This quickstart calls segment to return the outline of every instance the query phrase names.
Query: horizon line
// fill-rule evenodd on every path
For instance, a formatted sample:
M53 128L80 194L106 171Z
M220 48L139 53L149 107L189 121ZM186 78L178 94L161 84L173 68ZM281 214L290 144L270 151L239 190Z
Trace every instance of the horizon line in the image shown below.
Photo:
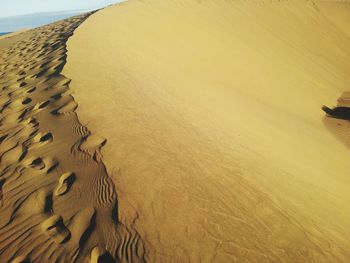
M50 11L43 11L39 12L22 14L6 16L0 16L0 19L14 18L19 17L30 16L34 15L47 14L58 14L63 13L67 14L68 13L85 12L85 11L87 12L100 9L104 7L102 7L98 8L97 6L96 8L92 8L76 9L68 10Z

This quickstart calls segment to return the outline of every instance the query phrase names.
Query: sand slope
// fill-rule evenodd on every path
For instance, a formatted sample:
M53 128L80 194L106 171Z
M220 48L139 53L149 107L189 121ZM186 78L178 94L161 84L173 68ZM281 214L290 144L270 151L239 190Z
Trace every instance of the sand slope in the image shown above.
M73 32L90 14L86 14L65 20L11 37L0 41L0 204L0 262L116 262L143 262L142 244L136 234L121 225L118 220L116 191L113 183L107 174L104 165L100 159L100 149L106 140L93 134L85 127L81 125L75 112L77 105L69 91L69 79L60 74L66 60L66 42ZM137 251L130 256L129 249Z
M113 178L118 192L120 221L137 230L146 245L146 259L150 262L345 262L350 258L350 212L349 148L327 128L322 105L335 106L343 91L350 88L350 39L348 35L350 11L344 3L323 3L308 1L226 1L222 0L188 1L153 0L145 1L134 0L100 11L88 19L68 42L68 61L63 73L73 79L71 88L79 104L78 113L83 123L95 133L107 139L107 143L102 152L108 173Z

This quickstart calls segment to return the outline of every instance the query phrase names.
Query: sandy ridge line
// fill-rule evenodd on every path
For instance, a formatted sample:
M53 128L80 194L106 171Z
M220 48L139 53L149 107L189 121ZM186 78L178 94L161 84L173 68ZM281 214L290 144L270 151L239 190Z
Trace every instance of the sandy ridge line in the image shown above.
M60 73L66 61L66 42L76 29L91 13L64 20L33 30L8 48L1 50L0 61L1 87L0 100L0 198L0 261L13 262L80 262L105 260L127 262L144 262L142 243L137 234L128 230L119 223L117 213L117 197L113 183L108 176L101 160L100 149L106 142L103 138L99 138L90 133L87 128L81 125L75 112L78 106L69 92L69 80Z

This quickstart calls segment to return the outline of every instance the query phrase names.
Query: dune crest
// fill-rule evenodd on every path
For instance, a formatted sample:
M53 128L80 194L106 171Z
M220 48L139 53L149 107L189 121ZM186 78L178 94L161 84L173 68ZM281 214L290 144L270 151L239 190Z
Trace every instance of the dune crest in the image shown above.
M349 149L325 127L322 104L332 108L337 99L350 85L350 40L348 33L350 12L349 5L340 1L303 1L149 0L134 0L101 10L88 19L68 42L68 60L63 73L72 79L71 88L79 105L77 111L81 120L96 134L108 141L102 149L103 161L117 188L120 220L136 229L144 241L149 262L268 262L347 262L350 257L350 238L347 233L350 226L350 176Z
M350 61L350 11L348 3L336 1L315 1L137 0L131 0L94 13L75 17L0 40L0 262L170 262L219 262L311 262L346 262L350 257L350 194L349 111Z
M142 242L138 238L137 233L126 229L118 220L117 207L117 197L114 184L109 177L98 153L106 141L97 138L81 125L75 112L78 106L69 92L70 80L60 74L66 60L66 42L73 32L90 14L85 14L16 35L8 46L4 43L0 51L0 214L0 262L143 262ZM132 243L124 243L131 237L140 244L139 254L134 253L126 254L131 249ZM103 261L106 258L113 261Z

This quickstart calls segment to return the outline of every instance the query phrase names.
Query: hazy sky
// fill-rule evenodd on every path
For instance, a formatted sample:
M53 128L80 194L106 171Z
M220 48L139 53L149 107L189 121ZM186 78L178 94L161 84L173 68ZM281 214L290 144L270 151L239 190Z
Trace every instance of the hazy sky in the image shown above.
M113 3L122 2L121 0L0 0L0 17L16 16L19 15L36 13L41 12L51 12L67 10L93 9L106 6Z

